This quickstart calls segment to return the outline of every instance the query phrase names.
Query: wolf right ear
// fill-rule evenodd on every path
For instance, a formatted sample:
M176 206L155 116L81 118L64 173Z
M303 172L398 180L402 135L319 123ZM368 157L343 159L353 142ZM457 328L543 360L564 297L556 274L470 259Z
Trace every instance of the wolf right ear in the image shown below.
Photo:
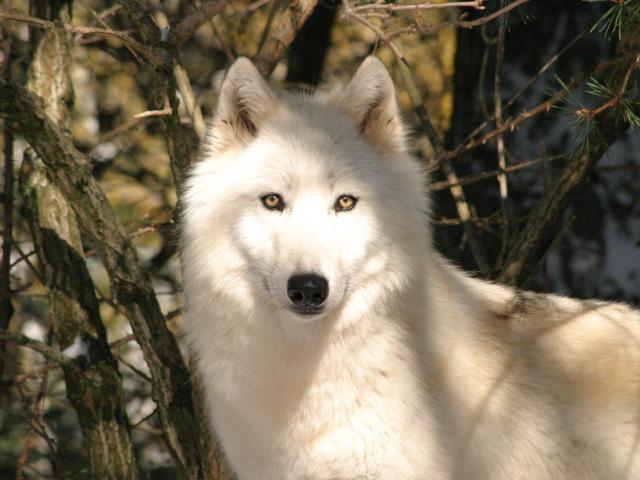
M218 100L218 104L211 131L214 149L224 149L236 143L245 143L255 136L263 121L276 105L275 95L252 62L244 57L239 57L231 66L226 73Z
M384 152L397 153L406 151L405 132L397 102L394 84L384 64L374 56L370 56L365 59L344 91L341 96L340 106L354 119L361 134L372 144Z

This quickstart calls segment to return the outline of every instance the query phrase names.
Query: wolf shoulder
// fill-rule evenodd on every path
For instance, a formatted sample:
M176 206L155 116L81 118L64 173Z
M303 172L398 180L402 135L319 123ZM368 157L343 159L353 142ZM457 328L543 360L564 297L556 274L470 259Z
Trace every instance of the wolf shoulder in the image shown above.
M537 378L543 383L557 383L557 395L582 403L600 403L608 405L619 402L640 405L640 311L624 303L589 299L583 300L557 295L518 290L467 277L464 281L476 301L474 323L480 334L498 353L498 357L511 358L526 371L528 378Z

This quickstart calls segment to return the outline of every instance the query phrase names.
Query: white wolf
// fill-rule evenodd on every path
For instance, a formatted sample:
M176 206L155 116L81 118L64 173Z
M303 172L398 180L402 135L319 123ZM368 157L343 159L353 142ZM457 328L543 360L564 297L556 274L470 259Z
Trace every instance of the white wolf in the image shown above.
M185 194L183 249L188 339L198 361L213 427L234 470L241 479L470 479L640 479L640 314L624 305L521 292L472 278L446 263L431 244L428 222L429 202L420 166L409 154L391 80L383 65L373 57L366 60L346 87L310 97L273 91L247 59L240 59L228 70L201 160L192 171Z

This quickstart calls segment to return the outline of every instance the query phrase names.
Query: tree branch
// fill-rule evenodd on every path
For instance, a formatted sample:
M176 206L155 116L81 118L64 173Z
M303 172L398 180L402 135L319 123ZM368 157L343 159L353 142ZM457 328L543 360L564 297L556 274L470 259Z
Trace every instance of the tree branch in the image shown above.
M554 237L554 229L573 196L586 181L592 168L614 142L629 128L629 123L617 108L606 108L595 119L596 123L585 141L567 156L566 166L550 187L540 202L528 217L527 223L511 243L506 260L498 277L499 281L518 286L524 284L534 273L541 259ZM640 52L640 19L635 18L633 23L624 33L616 52L617 61L613 65L606 83L624 95L629 77L634 69L638 68L638 56ZM630 55L633 60L629 62Z
M11 342L17 345L26 347L41 354L46 358L58 364L63 365L69 361L69 358L64 355L57 349L43 342L33 339L22 334L4 330L0 330L0 340L7 342Z
M25 15L15 12L0 11L0 19L5 19L17 21L28 24L35 27L53 31L63 31L87 35L94 35L102 37L113 38L120 40L134 54L140 54L147 61L156 66L162 66L166 65L167 61L166 57L159 52L142 44L123 32L98 27L78 26L62 23L56 23L38 18Z
M0 266L0 330L7 330L14 312L14 308L11 299L11 256L13 232L14 188L14 142L12 126L6 121L3 126L4 179L2 201L3 207L2 258ZM7 30L2 32L5 37L2 47L3 58L2 75L7 79L11 78L10 62L11 58L11 33ZM5 343L0 340L0 380L4 372L5 352Z
M387 12L404 12L409 11L411 12L434 9L455 8L474 8L478 10L484 10L484 0L473 0L471 1L467 1L435 3L427 2L415 4L405 5L381 3L363 4L352 7L352 12L382 11Z
M282 59L291 43L310 15L318 2L317 0L292 0L288 8L282 15L276 27L272 29L258 52L253 60L256 66L263 76L268 77L281 59Z
M460 19L453 22L454 25L459 27L466 28L472 28L483 25L492 21L506 14L512 10L526 3L531 0L517 0L508 5L499 9L491 14L484 17L479 18L475 20L467 21Z
M170 31L168 42L173 48L178 48L186 42L201 26L219 13L230 1L228 0L209 0L194 8Z
M144 0L120 0L120 3L138 28L145 42L164 52L167 57L167 64L158 69L156 65L149 64L147 70L151 79L147 95L150 110L166 112L161 117L162 126L167 148L171 161L171 165L176 191L180 193L186 172L193 160L195 153L193 146L196 142L197 137L195 132L181 123L179 113L179 101L176 95L177 90L176 79L172 72L176 64L175 58L164 48L170 46L161 40L161 33L153 18L151 10Z
M497 138L498 169L500 173L497 177L499 189L501 208L501 227L502 239L501 250L498 256L496 270L501 265L506 249L509 237L508 190L507 178L505 172L507 161L505 147L504 137L501 133ZM498 25L498 33L496 47L496 54L494 78L494 113L496 129L503 128L502 84L502 66L505 54L505 41L507 16L501 16ZM505 7L505 0L501 0L501 8Z

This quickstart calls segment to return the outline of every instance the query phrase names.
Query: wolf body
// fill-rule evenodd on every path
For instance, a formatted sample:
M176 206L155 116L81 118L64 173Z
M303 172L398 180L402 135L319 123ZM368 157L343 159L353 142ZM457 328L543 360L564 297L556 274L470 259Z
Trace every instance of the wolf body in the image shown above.
M186 186L182 258L187 309L186 333L202 377L211 423L239 479L470 479L639 479L640 475L640 314L624 305L523 292L475 279L447 263L432 246L428 219L429 201L421 168L409 154L391 80L383 65L371 56L346 87L313 96L291 95L271 90L248 60L240 59L228 71L200 161L194 168Z

